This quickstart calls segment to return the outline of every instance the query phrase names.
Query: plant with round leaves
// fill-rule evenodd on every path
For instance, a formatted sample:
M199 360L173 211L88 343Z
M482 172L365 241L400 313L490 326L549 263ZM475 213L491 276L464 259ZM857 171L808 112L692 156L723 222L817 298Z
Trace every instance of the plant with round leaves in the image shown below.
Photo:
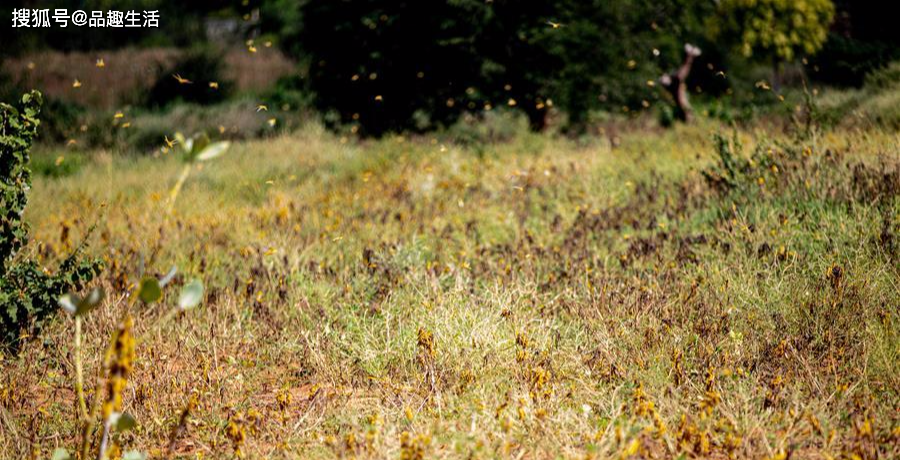
M194 279L183 287L178 302L179 309L186 310L196 307L201 302L203 295L203 286L201 281Z
M65 312L76 317L81 317L86 315L100 304L104 296L102 288L93 288L86 297L80 298L73 294L66 294L59 299L59 304Z
M176 132L175 137L175 143L181 152L182 160L186 163L180 176L170 192L169 205L168 211L171 212L180 190L190 174L193 165L197 162L204 162L212 160L222 155L229 149L231 145L229 141L222 141L212 142L207 134L201 133L188 138L182 132Z
M208 161L222 155L230 146L230 141L222 141L212 142L207 134L203 133L197 134L190 138L186 138L182 132L176 132L175 137L177 143L181 148L184 160L189 163L197 161Z
M173 280L177 272L177 268L173 267L163 278L158 279L151 276L146 276L142 278L138 286L137 293L138 298L145 304L149 304L157 302L162 298L163 288ZM202 300L204 289L202 282L197 279L193 279L183 286L178 298L177 307L178 310L187 310L196 307Z
M123 432L128 431L134 428L137 424L136 420L130 414L126 413L115 412L111 414L108 420L108 424L112 427L119 432Z
M76 460L76 457L71 454L67 449L60 447L54 450L51 456L51 460ZM141 452L132 450L123 453L120 460L147 460L147 455Z
M146 304L157 302L162 296L162 287L158 279L148 276L141 279L138 289L138 298Z
M51 460L75 460L75 457L66 449L61 447L57 447L53 452L51 456Z
M116 439L114 435L134 429L138 423L134 417L114 406L111 411L106 405L111 399L104 403L102 412L106 416L101 416L98 407L99 398L95 398L93 408L89 411L85 401L83 377L81 345L81 325L83 320L102 303L104 296L103 289L95 288L83 297L71 293L61 296L58 300L59 307L75 319L75 332L74 357L76 371L75 386L78 403L78 412L82 435L80 450L80 458L89 458L91 446L97 445L97 459L106 459ZM110 350L132 349L141 339L131 337L130 329L131 319L129 311L138 300L146 305L160 302L163 298L163 291L175 278L178 269L174 267L160 279L150 276L144 276L133 292L120 329L114 337ZM204 293L204 288L201 280L193 279L182 287L176 305L163 315L150 330L154 330L167 322L179 313L193 308L201 303ZM108 363L109 379L117 378L127 383L128 373L115 373L113 369L122 369L124 365L118 366ZM68 460L76 458L64 448L58 448L53 453L52 460ZM120 458L134 460L145 460L147 455L137 451L128 451ZM93 437L96 432L101 432L100 443L94 443ZM99 383L93 394L101 394ZM119 357L115 359L129 360L127 358Z
M132 450L124 453L121 458L123 460L147 460L147 455L141 452Z

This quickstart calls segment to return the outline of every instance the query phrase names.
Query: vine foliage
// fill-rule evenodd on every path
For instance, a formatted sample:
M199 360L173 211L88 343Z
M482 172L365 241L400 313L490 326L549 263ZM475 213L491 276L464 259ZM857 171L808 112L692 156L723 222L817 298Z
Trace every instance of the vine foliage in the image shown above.
M0 102L0 348L8 350L17 349L23 336L38 330L58 308L56 299L67 291L80 288L100 272L101 261L84 258L81 253L84 245L79 246L63 260L54 272L46 269L25 255L23 249L27 246L29 228L23 217L31 184L31 172L29 168L29 150L38 131L42 97L36 90L23 96L18 107Z

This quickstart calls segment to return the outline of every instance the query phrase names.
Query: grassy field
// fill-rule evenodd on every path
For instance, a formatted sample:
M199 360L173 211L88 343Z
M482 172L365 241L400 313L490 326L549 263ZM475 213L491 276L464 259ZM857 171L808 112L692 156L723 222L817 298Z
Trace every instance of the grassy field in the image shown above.
M104 257L107 299L85 325L85 369L90 400L111 334L128 310L140 343L123 401L140 425L117 440L124 449L143 449L153 458L406 458L898 458L900 445L900 134L875 128L833 131L802 140L770 131L740 131L738 149L727 127L705 123L663 131L622 131L615 145L598 137L580 142L532 134L474 150L429 137L358 141L336 138L314 127L289 136L236 144L224 157L193 171L169 216L167 197L183 166L172 156L125 157L105 151L77 157L61 150L42 152L27 214L37 243L31 249L49 264L70 250L96 222L87 252ZM47 458L55 447L77 445L71 318L61 317L16 355L0 361L0 458ZM158 325L176 298L149 308L128 307L127 290L143 271L160 276L176 264L180 269L175 285L199 276L208 288L203 306Z

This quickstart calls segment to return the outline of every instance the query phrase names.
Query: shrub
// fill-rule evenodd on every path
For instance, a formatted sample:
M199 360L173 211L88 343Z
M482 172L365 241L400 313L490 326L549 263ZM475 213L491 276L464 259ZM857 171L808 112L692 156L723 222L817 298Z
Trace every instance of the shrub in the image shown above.
M86 153L75 150L68 150L64 156L56 155L51 151L45 151L31 158L31 166L32 174L40 177L59 178L71 176L78 172L84 166L87 157ZM65 161L58 161L61 159Z
M295 73L280 78L264 99L272 105L286 111L306 109L312 107L313 95L309 89L305 77L299 73Z
M145 98L145 105L153 108L164 107L175 101L180 101L208 105L223 101L232 93L234 84L225 78L223 54L208 47L199 47L187 51L170 67L162 68L155 83L149 90ZM176 75L190 81L184 83L174 77ZM216 83L218 88L211 87L209 83Z
M900 84L900 62L893 62L886 66L872 71L865 76L865 88L871 91L884 90L892 89Z
M812 74L816 80L830 85L850 87L860 87L864 84L866 75L878 69L885 63L900 57L900 52L888 42L863 40L846 37L839 33L832 32L822 50L811 62L813 69L819 69Z
M900 127L900 105L900 90L900 63L895 62L866 75L865 84L862 88L842 91L831 91L823 98L821 116L823 123L830 125L855 126L865 126L872 125L895 129Z
M28 227L23 217L31 181L31 172L29 168L29 151L40 124L39 116L42 100L40 92L33 91L22 97L20 110L6 103L0 103L0 283L0 347L16 349L22 332L38 328L56 309L56 298L68 290L80 287L100 271L100 262L93 260L84 260L80 258L81 246L63 260L56 273L51 273L33 261L17 256L28 241Z
M65 143L67 140L77 136L86 113L86 109L78 103L66 101L58 98L46 98L42 110L42 128L39 139L41 143Z
M512 110L496 109L476 114L465 113L461 119L448 128L446 134L450 141L457 144L473 148L476 152L480 152L489 144L501 142L509 142L513 139L524 134L528 131L528 119L520 113Z
M143 112L135 116L133 126L124 132L122 139L122 146L145 152L157 149L163 145L164 136L173 137L173 126L182 131L189 132L203 132L216 133L215 137L234 139L244 139L260 137L266 132L272 130L267 121L275 112L275 104L270 104L272 112L256 112L257 101L248 99L233 99L223 103L210 106L200 106L193 104L174 104L168 110Z

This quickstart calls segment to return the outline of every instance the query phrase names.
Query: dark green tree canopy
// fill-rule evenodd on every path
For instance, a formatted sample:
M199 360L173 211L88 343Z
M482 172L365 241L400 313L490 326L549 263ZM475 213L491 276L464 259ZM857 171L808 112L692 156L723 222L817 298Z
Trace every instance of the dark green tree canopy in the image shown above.
M364 133L377 135L389 130L418 129L453 122L463 111L479 111L504 105L525 111L533 128L542 128L547 109L554 103L567 113L573 126L584 122L590 110L600 107L635 106L654 94L645 83L680 61L684 42L699 38L700 12L711 10L712 4L671 0L664 1L628 0L618 2L561 0L546 2L456 0L444 2L365 0L320 1L307 1L295 15L302 19L302 27L292 28L280 38L284 49L309 63L309 86L320 110L331 114L332 122L357 123Z

